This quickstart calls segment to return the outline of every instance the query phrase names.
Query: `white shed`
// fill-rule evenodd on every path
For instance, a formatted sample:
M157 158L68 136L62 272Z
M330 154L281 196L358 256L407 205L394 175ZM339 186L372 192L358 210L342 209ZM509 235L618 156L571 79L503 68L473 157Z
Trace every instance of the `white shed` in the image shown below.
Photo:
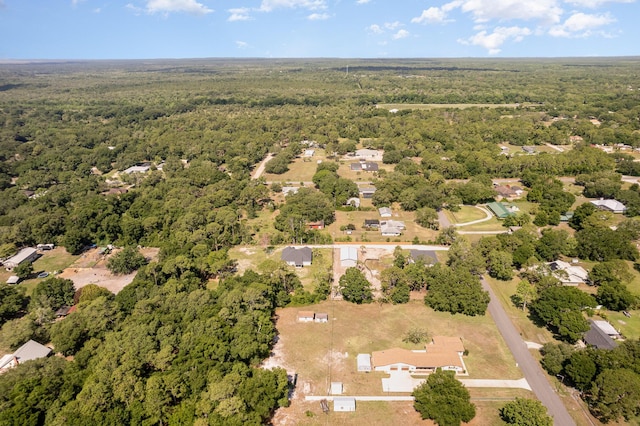
M333 395L341 395L343 392L343 383L341 382L331 382L330 394Z
M358 354L357 357L357 371L360 372L369 372L372 370L371 363L371 358L370 354Z
M350 267L354 267L357 265L358 257L357 251L357 247L353 246L344 246L340 248L340 260L341 266L346 268Z
M351 397L335 397L333 403L334 401L334 412L356 412L356 402L355 398Z

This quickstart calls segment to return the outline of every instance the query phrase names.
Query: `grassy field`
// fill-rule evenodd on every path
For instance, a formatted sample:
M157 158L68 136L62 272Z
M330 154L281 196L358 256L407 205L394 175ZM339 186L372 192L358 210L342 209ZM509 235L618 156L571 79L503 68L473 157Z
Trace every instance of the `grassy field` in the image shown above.
M34 273L31 275L34 277L41 272L48 272L50 275L57 271L61 271L76 261L80 257L69 254L63 247L58 247L53 250L42 252L42 256L33 263L33 269ZM38 278L33 278L22 281L18 284L26 289L26 294L30 295L33 290L42 279ZM0 270L0 281L5 282L12 273L7 272L4 268Z
M455 212L446 211L450 218L453 218L452 223L464 223L482 219L483 219L487 216L484 211L474 206L462 205L459 211Z
M229 250L229 257L236 260L238 265L238 272L241 274L250 269L260 273L260 266L264 261L269 260L280 261L282 252L284 247L280 247L272 250L256 246L235 246ZM290 267L290 269L296 272L306 290L313 291L315 287L315 277L319 272L332 269L333 258L331 249L313 249L314 256L311 267L298 268Z
M343 381L346 395L384 395L380 379L387 376L380 372L358 373L355 367L357 354L396 347L420 350L421 345L413 345L402 342L403 334L412 328L421 328L433 335L460 336L469 354L465 359L470 378L490 378L519 379L522 375L490 317L469 317L433 311L418 300L405 305L355 305L340 301L327 301L320 304L302 308L285 308L278 311L277 327L280 339L274 352L289 372L298 372L298 388L300 392L290 408L285 410L287 417L295 417L292 424L318 424L326 420L318 403L307 403L300 400L304 395L325 395L331 381ZM397 403L363 403L358 407L368 407L355 413L329 414L338 424L414 424L414 413L411 404ZM472 397L481 398L511 398L516 395L527 396L528 391L493 389L471 389ZM328 313L330 319L328 324L300 323L295 320L300 309ZM480 401L479 417L473 424L496 424L495 401ZM304 413L308 410L314 413L313 417L307 417ZM385 422L381 423L374 420L383 416ZM372 411L378 414L372 417Z
M289 170L282 174L272 174L266 173L262 175L266 181L282 182L284 183L289 182L297 186L301 182L310 182L316 171L318 160L325 161L326 157L323 149L315 149L315 153L313 157L302 157L296 158L293 162L289 164Z

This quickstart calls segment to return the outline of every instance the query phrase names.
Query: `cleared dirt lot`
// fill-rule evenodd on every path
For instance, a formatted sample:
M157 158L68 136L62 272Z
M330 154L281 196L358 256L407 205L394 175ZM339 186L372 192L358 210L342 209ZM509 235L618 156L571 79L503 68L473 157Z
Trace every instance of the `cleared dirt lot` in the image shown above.
M107 268L107 262L109 257L117 252L117 250L106 256L99 254L99 249L95 248L87 251L71 265L62 271L58 276L64 278L72 280L76 289L81 288L89 284L96 284L116 294L127 285L132 282L137 272L125 275L113 275ZM143 248L140 251L147 259L156 260L159 252L159 248Z
M327 395L331 381L343 381L345 395L387 395L382 389L381 379L388 376L381 372L361 373L356 372L356 355L393 347L420 349L419 345L402 343L402 337L409 329L418 327L426 330L432 335L460 336L470 354L464 359L471 379L518 379L522 376L490 317L468 317L435 312L417 300L406 305L387 305L373 304L360 306L341 301L327 301L320 304L298 308L292 307L278 310L277 328L279 332L279 340L274 349L274 356L265 362L267 367L282 366L291 374L299 374L291 406L276 413L274 424L287 425L343 424L348 425L372 424L379 425L418 424L433 424L421 421L410 402L360 402L355 413L323 413L318 402L307 402L304 398L308 395ZM499 424L496 407L500 407L505 402L495 402L496 398L512 398L516 396L532 396L527 390L471 389L472 397L489 399L478 403L479 417L470 424ZM296 320L299 310L329 313L329 323L301 323Z

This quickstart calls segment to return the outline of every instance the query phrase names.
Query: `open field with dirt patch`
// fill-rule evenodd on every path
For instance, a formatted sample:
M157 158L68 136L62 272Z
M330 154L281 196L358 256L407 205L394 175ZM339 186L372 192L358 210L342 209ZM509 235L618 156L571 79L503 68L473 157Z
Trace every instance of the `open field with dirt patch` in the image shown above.
M464 359L470 375L464 378L509 379L520 379L522 375L490 317L468 317L433 311L418 300L405 305L356 305L340 301L326 301L320 304L298 308L285 308L277 311L278 318L276 324L279 334L279 340L274 350L278 358L278 364L286 368L290 374L298 373L298 384L291 407L276 415L276 424L319 424L325 421L318 403L304 402L305 395L326 395L331 381L341 381L344 385L345 395L387 395L382 391L381 379L388 376L382 372L360 373L356 372L356 357L358 353L365 353L395 347L420 350L421 345L413 345L402 342L403 335L411 328L420 328L428 331L431 335L460 336L469 354ZM339 418L329 414L339 424L408 424L419 421L410 403L387 403L377 402L359 404L363 408L355 413L345 413ZM329 323L297 323L297 314L300 310L329 313ZM385 418L385 423L376 422L374 417L369 417L372 411ZM487 396L486 390L472 389L472 394ZM307 410L314 413L314 417L306 417ZM494 424L478 420L478 424Z
M57 277L68 279L74 282L75 289L79 289L89 284L95 284L117 294L121 290L128 284L132 282L137 272L125 275L115 275L107 269L108 256L101 255L98 248L94 248L86 251L72 264L61 272ZM143 248L139 250L147 259L156 260L159 252L159 248ZM111 255L115 254L115 250Z

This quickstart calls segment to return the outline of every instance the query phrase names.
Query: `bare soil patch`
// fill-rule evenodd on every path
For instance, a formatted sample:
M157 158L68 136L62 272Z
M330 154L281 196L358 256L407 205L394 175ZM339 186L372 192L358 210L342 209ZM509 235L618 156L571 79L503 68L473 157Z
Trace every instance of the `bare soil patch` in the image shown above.
M88 250L84 253L72 264L57 276L72 280L76 289L81 288L89 284L94 284L107 289L116 294L127 285L132 282L137 272L125 275L115 275L108 270L106 265L109 256L101 255L98 248ZM152 260L157 259L159 248L143 248L139 251L148 259Z

